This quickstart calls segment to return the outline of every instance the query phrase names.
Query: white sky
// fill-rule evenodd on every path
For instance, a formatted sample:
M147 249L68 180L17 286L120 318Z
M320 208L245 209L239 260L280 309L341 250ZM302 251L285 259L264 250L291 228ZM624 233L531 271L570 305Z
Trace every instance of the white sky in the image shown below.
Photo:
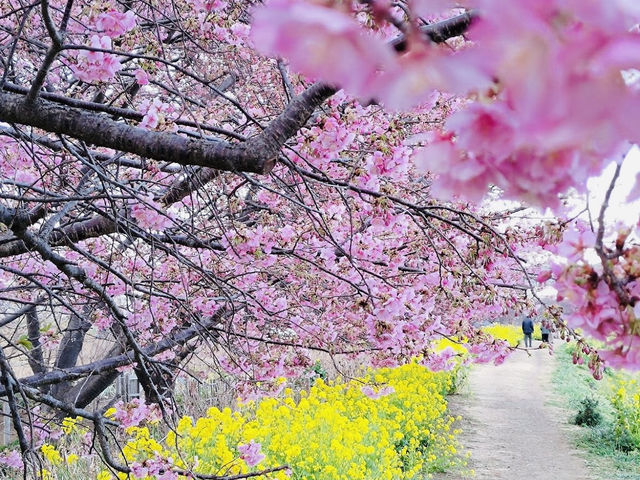
M623 222L627 225L635 225L638 221L640 214L640 199L627 204L626 199L636 181L636 177L640 171L640 149L635 145L627 155L622 164L621 172L611 197L609 207L605 215L605 221L610 224L617 222ZM587 183L589 191L589 203L594 221L597 219L605 194L615 170L615 162L611 162L600 176L591 178Z
M640 198L628 204L626 199L636 182L636 178L640 170L640 149L634 145L623 161L620 174L611 195L608 208L605 214L605 222L613 236L616 224L621 222L630 226L636 225L640 215ZM612 161L599 176L590 178L587 182L589 205L594 226L597 230L597 219L607 190L609 186L615 170L616 163ZM547 286L538 293L541 297L550 300L556 296L556 291L552 286ZM580 196L569 210L575 215L584 208L584 198ZM599 264L599 259L594 251L586 251L586 260L593 264ZM585 212L581 217L588 222L588 217ZM632 234L631 239L638 241ZM552 216L552 212L547 212L548 216Z
M609 231L614 232L616 223L622 222L626 225L633 226L637 224L640 216L640 199L630 203L626 202L627 196L636 183L636 177L640 171L640 148L634 145L623 161L621 171L610 199L609 206L605 214L605 222ZM599 176L590 178L587 182L589 205L594 228L598 228L597 221L605 194L609 186L615 170L615 162L612 161ZM547 220L552 220L556 217L551 210L542 211L532 208L515 215L502 226L506 228L509 224L517 223L521 225L538 223ZM567 206L563 211L565 218L572 218L585 209L586 203L585 195L574 193L567 193ZM494 199L489 195L485 202L484 207L490 211L500 211L515 207L519 203L501 199ZM549 253L545 254L530 252L525 257L534 264L543 265L551 260L554 256ZM537 293L543 297L550 300L555 297L556 291L549 285ZM592 255L587 254L587 259L590 263L597 264L599 260L594 251ZM580 218L585 221L589 221L588 213L582 213ZM632 240L640 240L632 236Z

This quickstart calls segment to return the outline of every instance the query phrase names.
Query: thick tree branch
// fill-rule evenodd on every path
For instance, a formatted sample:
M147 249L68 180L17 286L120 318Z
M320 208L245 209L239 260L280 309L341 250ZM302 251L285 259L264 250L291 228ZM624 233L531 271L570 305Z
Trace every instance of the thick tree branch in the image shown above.
M31 344L31 348L28 355L28 361L34 374L45 373L46 369L42 350L40 342L40 323L35 305L26 312L28 339Z
M75 366L84 344L86 334L91 327L91 323L79 315L73 314L72 313L67 329L58 349L58 353L54 367L55 370L63 369ZM58 398L67 392L70 386L65 383L54 386L51 390L51 394ZM90 314L90 308L85 305L83 313L87 318Z
M61 393L61 398L64 402L79 408L83 408L89 405L95 399L116 380L120 373L116 368L97 375L90 376L79 382L74 386ZM123 349L121 345L116 345L105 355L105 359L117 357L122 354ZM69 382L62 382L65 384L71 383Z
M118 118L140 121L144 118L145 114L129 108L115 106L94 101L88 101L64 96L63 95L42 91L38 94L42 98L64 106L80 109L84 111L98 113L105 113ZM199 130L209 131L239 140L246 140L243 136L235 132L211 125L204 124L184 119L175 119L174 124L189 127ZM27 94L30 89L8 82L2 88L7 92L19 94Z
M105 217L97 216L90 219L73 224L63 230L54 230L50 235L47 242L52 246L58 246L68 241L75 242L117 232L117 225L111 220ZM13 256L28 252L29 250L21 239L12 236L3 240L0 238L0 258Z
M45 82L47 74L58 55L62 49L63 35L56 28L51 17L49 9L49 4L48 0L41 0L41 14L52 43L39 69L27 95L26 102L33 102L37 96ZM65 18L68 18L72 1L69 1L67 5L67 12L65 12Z
M19 388L15 383L13 372L3 350L0 348L0 383L2 383L6 392L7 400L10 408L10 412L13 423L14 429L18 437L20 449L22 453L23 458L25 458L30 449L29 444L26 438L22 425L22 420L20 416L20 412L17 400L14 393Z
M0 319L0 328L5 326L11 323L29 312L36 307L36 304L41 302L39 300L34 303L30 303L21 308L17 311L12 313L7 313L6 316Z
M233 148L254 148L255 152L272 150L278 152L290 136L303 126L318 105L335 92L335 88L322 84L315 84L292 101L282 114L271 123L260 136L254 138L243 144L226 144ZM116 223L109 218L97 216L91 219L72 225L62 230L53 231L48 239L48 243L53 246L114 233L118 230ZM169 205L181 199L191 191L204 185L216 177L223 168L212 168L204 167L175 184L157 200ZM26 253L28 249L21 239L8 237L0 240L0 258ZM171 135L182 140L193 142L205 142L204 140L188 139L172 134L165 134L137 129L148 134ZM206 142L210 145L215 146L225 142ZM113 123L128 128L133 128L117 122ZM110 121L105 117L94 115ZM0 103L0 118L2 107ZM0 93L0 101L3 94Z
M273 158L269 159L268 151L248 150L246 144L233 144L225 142L211 142L188 138L170 133L151 131L136 127L114 120L107 116L55 104L39 98L29 105L21 95L2 93L0 97L0 120L35 127L50 132L66 135L92 144L138 155L143 157L188 165L201 165L228 171L240 171L266 173L273 165Z
M59 370L23 378L18 380L21 385L27 385L35 387L56 384L62 382L76 380L87 376L98 375L104 372L112 371L117 368L132 364L135 360L133 351L128 351L123 354L109 358L102 359L88 364L63 370ZM221 315L215 315L207 320L196 324L173 335L169 335L159 342L141 348L141 352L148 357L152 357L167 350L183 344L211 329L220 322ZM0 398L7 395L6 389L0 389Z
M317 83L294 99L276 119L260 134L243 143L215 142L203 139L189 138L174 133L151 131L128 125L107 116L60 105L40 98L29 104L21 94L0 93L0 121L31 126L50 132L69 136L91 144L137 155L147 158L186 165L197 165L225 171L267 174L272 169L284 143L304 125L316 107L336 92L335 88Z
M420 31L430 39L433 43L442 43L449 39L462 35L466 32L471 25L474 19L478 18L478 11L471 10L464 13L442 21L420 27ZM408 45L406 37L402 35L392 42L392 45L397 52L403 52L407 49Z
M31 103L21 94L0 93L0 121L31 126L50 132L65 135L82 140L88 143L157 160L167 161L184 165L197 165L220 170L236 172L268 173L272 169L281 148L306 122L316 108L337 91L336 87L319 83L312 86L290 102L282 113L259 135L243 143L214 142L202 139L190 138L171 133L151 131L128 125L104 115L88 111L84 108L65 106L43 99L36 99ZM467 29L475 15L473 11L422 28L434 42L442 42L449 38L460 35ZM402 37L392 43L395 49L401 51L406 47L406 40Z

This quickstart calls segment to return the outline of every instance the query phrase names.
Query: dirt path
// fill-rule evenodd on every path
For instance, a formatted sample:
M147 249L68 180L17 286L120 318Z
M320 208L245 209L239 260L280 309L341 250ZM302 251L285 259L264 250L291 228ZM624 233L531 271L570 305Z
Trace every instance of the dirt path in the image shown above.
M533 350L530 357L524 352L518 351L501 366L475 366L470 376L468 392L452 397L451 406L453 412L463 417L461 442L471 452L470 467L475 470L475 480L511 480L515 479L540 480L589 480L585 464L568 440L567 413L549 403L553 398L550 381L554 360L547 351ZM451 479L460 477L449 474L438 478Z

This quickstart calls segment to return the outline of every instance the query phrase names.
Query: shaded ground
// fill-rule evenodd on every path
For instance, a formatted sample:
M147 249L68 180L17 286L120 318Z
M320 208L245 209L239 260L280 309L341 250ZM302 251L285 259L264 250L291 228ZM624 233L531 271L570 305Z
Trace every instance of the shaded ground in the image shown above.
M475 480L509 480L521 478L531 480L590 480L584 461L570 444L567 420L566 412L550 404L553 394L550 382L554 359L544 350L531 350L531 357L526 352L518 351L501 366L475 366L470 374L469 385L460 395L451 398L452 413L463 416L461 443L472 454L468 466L475 471ZM449 479L460 478L460 474L439 475L438 479Z

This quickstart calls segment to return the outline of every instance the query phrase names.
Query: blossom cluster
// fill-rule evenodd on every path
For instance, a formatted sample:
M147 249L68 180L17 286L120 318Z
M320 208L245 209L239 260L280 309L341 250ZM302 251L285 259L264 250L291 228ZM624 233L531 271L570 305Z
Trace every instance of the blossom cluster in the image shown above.
M172 219L167 214L163 212L164 209L162 205L154 199L152 195L148 195L143 197L131 207L131 215L136 221L140 227L146 229L163 230L169 227L173 224ZM154 126L156 125L150 124L147 126Z
M111 80L122 67L121 62L116 54L99 50L112 50L112 39L122 36L136 26L136 17L132 10L123 13L113 10L98 14L94 20L94 27L99 33L91 36L90 50L82 50L77 54L76 63L72 68L76 77L84 82L105 81Z
M407 51L398 56L383 38L390 27L385 20L398 13L389 6L376 1L371 22L345 9L297 0L274 0L254 13L253 36L257 47L267 54L286 56L296 71L340 86L360 98L375 98L388 108L405 110L426 101L434 90L456 94L474 92L477 100L448 119L443 134L435 137L426 148L416 153L415 162L422 168L440 176L432 191L450 198L454 194L478 201L492 184L500 186L507 195L546 206L558 206L558 194L572 186L583 189L587 178L600 170L607 159L627 152L628 142L639 138L627 120L640 102L637 91L626 86L620 71L640 66L640 36L628 30L640 12L622 0L613 2L546 0L542 2L486 0L471 0L464 5L477 10L480 19L473 22L467 36L474 42L455 48L439 46L414 34L407 39ZM414 16L437 15L458 5L454 2L412 2L408 8Z
M604 348L596 350L586 345L581 346L585 353L590 355L589 365L598 379L602 376L602 368L597 357L604 360L606 366L640 369L640 328L640 282L636 279L640 273L640 247L628 241L632 229L623 226L618 230L614 247L599 246L604 260L598 265L593 262L597 240L595 236L586 225L580 223L566 230L561 243L550 248L568 260L556 262L550 270L540 277L541 282L550 277L557 292L557 300L567 302L566 321L571 328L578 328L587 336L603 343Z
M90 47L97 50L82 50L77 57L77 63L73 69L77 78L85 82L104 81L112 79L121 68L120 60L112 53L100 51L101 50L112 50L112 42L110 37L94 35L91 38Z

